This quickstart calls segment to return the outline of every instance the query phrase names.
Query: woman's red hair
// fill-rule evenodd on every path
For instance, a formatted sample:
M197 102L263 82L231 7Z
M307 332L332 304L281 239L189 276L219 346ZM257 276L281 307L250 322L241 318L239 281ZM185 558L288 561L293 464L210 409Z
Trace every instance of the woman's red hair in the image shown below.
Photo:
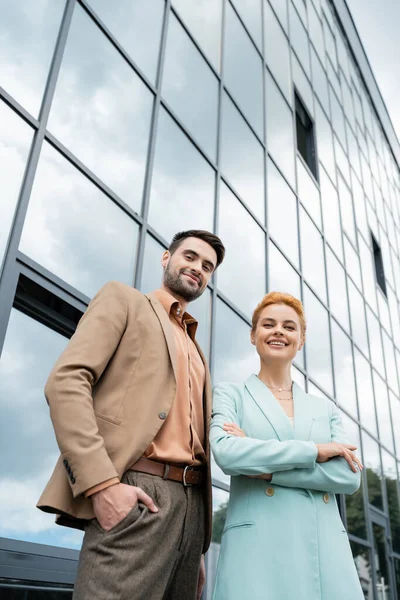
M289 294L278 292L270 292L264 296L254 311L252 318L252 333L255 332L261 312L268 306L275 304L283 304L289 306L295 310L299 318L302 336L304 339L306 331L306 322L303 305L301 301Z

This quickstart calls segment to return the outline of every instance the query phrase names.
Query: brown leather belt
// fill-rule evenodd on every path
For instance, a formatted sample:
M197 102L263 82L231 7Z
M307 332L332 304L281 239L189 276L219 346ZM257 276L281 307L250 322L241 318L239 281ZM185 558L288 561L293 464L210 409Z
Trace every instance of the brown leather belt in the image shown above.
M176 481L181 483L186 487L202 483L203 479L203 467L195 467L189 466L181 467L166 463L155 461L142 457L128 469L135 471L162 477L163 479Z

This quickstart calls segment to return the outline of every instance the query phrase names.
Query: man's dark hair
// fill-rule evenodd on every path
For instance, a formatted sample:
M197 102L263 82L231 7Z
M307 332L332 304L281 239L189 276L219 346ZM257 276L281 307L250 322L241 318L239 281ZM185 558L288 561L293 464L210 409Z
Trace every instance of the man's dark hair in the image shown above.
M213 248L216 253L217 257L217 261L216 268L222 263L225 255L225 248L222 242L219 237L215 235L210 232L203 230L188 230L175 234L170 245L168 249L172 256L184 240L190 237L194 237L202 240L208 244Z

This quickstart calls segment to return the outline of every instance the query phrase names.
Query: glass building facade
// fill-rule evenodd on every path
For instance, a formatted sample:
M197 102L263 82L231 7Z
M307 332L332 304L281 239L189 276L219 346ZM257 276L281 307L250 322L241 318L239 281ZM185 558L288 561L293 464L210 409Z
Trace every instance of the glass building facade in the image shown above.
M338 402L349 437L358 446L365 468L361 489L353 497L338 498L366 600L400 600L400 520L399 497L400 423L400 207L399 146L344 0L118 0L118 7L108 0L0 0L0 596L6 600L70 599L82 534L54 525L52 517L38 511L34 505L53 468L58 452L42 390L48 375L94 293L108 280L117 279L147 292L160 286L160 257L175 231L200 227L217 232L227 246L227 257L205 293L190 310L200 321L198 339L209 358L214 382L244 379L259 366L249 339L250 314L266 291L280 289L303 299L308 319L308 337L292 376L307 391ZM214 534L207 560L209 578L204 596L210 598L229 491L229 479L213 464L214 502Z

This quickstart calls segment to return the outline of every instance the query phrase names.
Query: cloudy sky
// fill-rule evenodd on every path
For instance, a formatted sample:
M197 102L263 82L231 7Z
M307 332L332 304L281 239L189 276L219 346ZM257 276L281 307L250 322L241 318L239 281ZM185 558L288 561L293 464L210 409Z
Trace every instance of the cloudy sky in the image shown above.
M382 95L387 107L399 140L400 138L400 105L398 100L400 92L400 45L398 40L400 20L400 0L351 0L347 0L347 4L351 12L359 34Z

